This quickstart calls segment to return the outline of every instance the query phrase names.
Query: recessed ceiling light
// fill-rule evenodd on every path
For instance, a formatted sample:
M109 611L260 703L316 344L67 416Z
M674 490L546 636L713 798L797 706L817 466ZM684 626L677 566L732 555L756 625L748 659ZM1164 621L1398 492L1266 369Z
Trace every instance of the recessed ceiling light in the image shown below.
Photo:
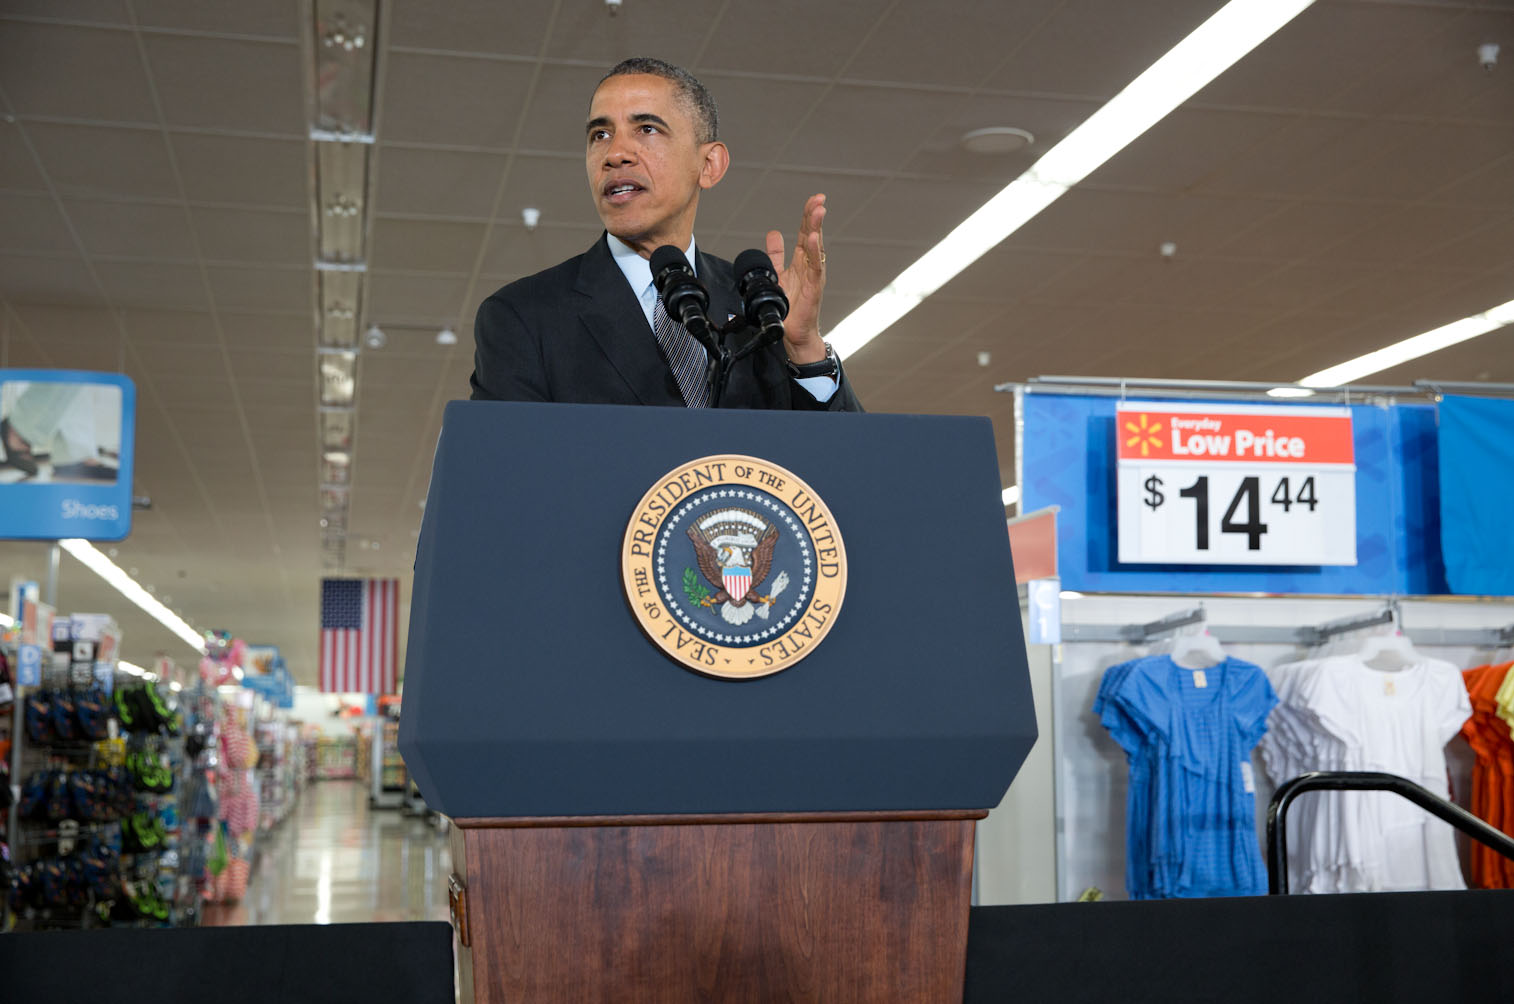
M971 130L963 135L959 141L963 149L974 154L987 155L1003 155L1017 152L1034 144L1034 135L1023 129L1004 126L995 126Z
M1231 0L1031 165L1025 172L968 217L881 290L831 329L828 340L843 357L862 347L1134 141L1307 8L1315 0Z
M365 333L364 338L364 344L367 348L374 349L382 349L387 343L387 335L375 324L370 326Z
M457 344L458 338L456 334L449 325L437 333L436 340L437 345L449 346Z

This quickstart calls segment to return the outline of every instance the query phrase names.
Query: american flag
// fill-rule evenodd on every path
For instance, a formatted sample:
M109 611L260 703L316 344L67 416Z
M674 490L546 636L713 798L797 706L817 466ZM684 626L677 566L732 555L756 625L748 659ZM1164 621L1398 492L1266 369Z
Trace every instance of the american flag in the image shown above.
M399 579L322 579L320 689L325 692L354 692L389 694L397 690Z

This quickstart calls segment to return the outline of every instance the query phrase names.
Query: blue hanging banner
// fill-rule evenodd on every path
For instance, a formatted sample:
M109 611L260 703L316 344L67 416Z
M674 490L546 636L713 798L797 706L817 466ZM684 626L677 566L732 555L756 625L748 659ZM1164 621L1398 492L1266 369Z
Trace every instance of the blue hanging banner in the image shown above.
M1062 588L1081 591L1182 593L1211 592L1428 595L1448 592L1442 559L1435 406L1426 404L1352 405L1336 409L1350 414L1355 545L1352 564L1140 563L1120 561L1118 490L1122 438L1116 424L1121 401L1116 396L1027 392L1022 393L1022 512L1058 505L1058 558ZM1254 537L1264 548L1287 521L1284 503L1298 509L1301 481L1279 494L1279 477L1261 478L1250 494L1210 478L1207 506L1211 524L1210 543ZM1183 504L1182 513L1191 521L1199 506L1194 479L1180 481L1169 478L1168 505ZM1311 414L1298 406L1275 405L1280 421L1296 420ZM1235 406L1233 402L1214 402L1217 410ZM1305 506L1322 483L1305 494Z
M1441 542L1451 589L1458 593L1480 595L1514 595L1514 533L1509 516L1514 509L1514 401L1449 395L1441 399L1438 435L1439 459L1439 486L1442 502Z
M52 539L121 540L130 533L132 510L132 479L134 444L135 390L133 382L123 374L70 371L0 370L0 539Z

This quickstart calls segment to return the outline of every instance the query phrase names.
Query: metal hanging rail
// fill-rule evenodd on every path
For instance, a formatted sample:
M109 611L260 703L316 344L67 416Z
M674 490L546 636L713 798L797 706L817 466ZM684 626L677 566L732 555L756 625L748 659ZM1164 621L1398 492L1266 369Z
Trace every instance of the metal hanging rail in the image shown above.
M1355 631L1385 624L1398 624L1401 629L1401 620L1396 603L1391 603L1382 610L1374 614L1353 616L1336 620L1314 627L1305 627L1298 629L1299 639L1309 644L1320 644L1332 638Z
M1356 384L1330 387L1306 387L1286 382L1202 380L1159 378L1130 378L1060 375L1043 375L1020 382L1005 382L994 386L994 391L1010 393L1022 388L1033 391L1060 393L1094 390L1124 393L1133 390L1148 390L1190 394L1266 395L1275 390L1298 390L1298 396L1291 395L1283 399L1302 402L1310 398L1349 398L1353 396L1437 397L1447 392L1473 393L1496 396L1514 396L1514 383L1431 380L1417 380L1411 385Z
M1402 777L1388 773L1319 771L1304 774L1287 781L1276 790L1269 804L1266 821L1269 895L1285 895L1289 893L1286 822L1286 813L1293 800L1306 792L1327 790L1348 791L1386 791L1407 799L1451 825L1469 837L1488 846L1505 857L1514 860L1514 839L1457 805Z
M1394 623L1412 644L1495 649L1514 646L1514 624L1501 628L1409 628L1405 626L1396 600L1375 613L1344 618L1316 626L1225 625L1210 623L1203 606L1178 612L1148 624L1123 624L1063 622L1062 642L1093 642L1141 644L1156 636L1196 623L1205 623L1207 631L1223 644L1284 644L1308 647L1353 631Z
M1201 605L1195 608L1178 612L1158 620L1139 625L1127 625L1121 631L1126 640L1139 643L1160 635L1170 633L1191 625L1204 623L1208 620L1205 608Z

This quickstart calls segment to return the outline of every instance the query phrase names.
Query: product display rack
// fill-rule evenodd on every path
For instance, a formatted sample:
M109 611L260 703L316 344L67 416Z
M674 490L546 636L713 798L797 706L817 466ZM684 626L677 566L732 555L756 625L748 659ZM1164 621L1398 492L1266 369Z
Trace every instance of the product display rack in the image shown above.
M58 619L51 651L45 651L40 686L17 691L10 717L10 761L22 796L9 812L5 831L14 873L6 888L6 929L45 930L132 926L166 926L183 922L193 904L181 854L178 803L184 759L177 712L155 685L115 668L114 662L93 663L94 639L73 639L67 618ZM7 644L7 662L16 648Z
M332 736L322 735L315 740L312 764L312 776L317 780L334 780L353 779L359 775L359 743L355 736Z

